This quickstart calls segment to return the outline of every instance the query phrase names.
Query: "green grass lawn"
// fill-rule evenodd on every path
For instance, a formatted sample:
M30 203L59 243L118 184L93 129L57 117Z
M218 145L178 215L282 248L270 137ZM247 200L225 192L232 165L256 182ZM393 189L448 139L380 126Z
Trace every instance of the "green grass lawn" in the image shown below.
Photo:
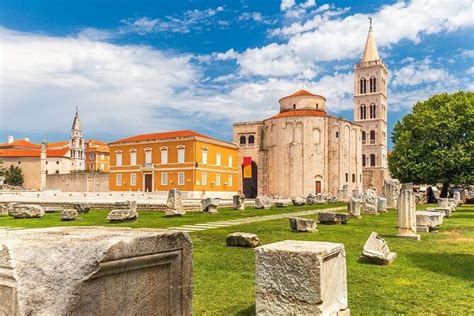
M318 225L317 233L294 233L289 231L289 225L286 219L254 223L191 233L194 246L194 277L193 314L198 315L254 315L255 285L254 249L225 247L225 238L229 233L239 231L257 233L263 245L287 239L336 242L344 243L346 250L349 302L349 306L353 315L422 314L440 314L461 315L474 314L474 205L460 207L451 218L445 220L438 233L423 233L421 242L394 237L397 232L396 212L392 211L377 216L363 215L361 220L351 219L347 225ZM267 215L297 210L314 209L314 207L297 207L299 208L242 211L224 210L214 215L190 213L181 218L164 218L162 214L142 212L138 222L124 225L134 227L167 227L259 215ZM361 263L357 261L366 240L372 231L376 231L387 241L391 251L397 252L398 257L391 266L380 266ZM40 227L64 225L58 218L59 214L48 214L41 220L14 220L7 217L0 217L0 226ZM93 211L78 222L67 223L67 225L92 225L113 226L105 222L106 211ZM316 215L307 217L316 219Z

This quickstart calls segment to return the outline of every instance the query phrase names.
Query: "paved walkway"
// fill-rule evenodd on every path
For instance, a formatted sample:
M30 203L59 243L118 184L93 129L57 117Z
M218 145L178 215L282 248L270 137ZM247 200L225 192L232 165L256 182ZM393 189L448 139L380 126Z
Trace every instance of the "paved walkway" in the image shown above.
M345 210L347 207L333 207L335 208L330 208L295 212L261 216L252 217L248 217L240 219L228 220L222 221L218 221L189 225L185 225L177 227L169 227L168 229L184 231L189 233L198 231L202 231L210 229L214 229L245 224L259 222L268 221L287 218L294 216L304 216L316 214L322 211L338 211Z

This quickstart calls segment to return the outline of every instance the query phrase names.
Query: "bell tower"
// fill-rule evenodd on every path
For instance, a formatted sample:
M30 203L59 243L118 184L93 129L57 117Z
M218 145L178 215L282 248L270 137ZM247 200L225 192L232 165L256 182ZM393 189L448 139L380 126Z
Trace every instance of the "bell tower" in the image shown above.
M369 18L370 24L364 51L361 61L354 68L354 121L361 126L362 136L362 155L363 177L362 182L364 190L370 187L375 188L380 195L383 191L384 180L388 179L389 175L387 157L387 95L388 71L386 66L379 56L372 26L372 19Z
M71 171L81 171L85 170L85 146L83 138L83 132L81 128L80 120L78 112L78 108L76 106L76 111L71 129L70 142Z

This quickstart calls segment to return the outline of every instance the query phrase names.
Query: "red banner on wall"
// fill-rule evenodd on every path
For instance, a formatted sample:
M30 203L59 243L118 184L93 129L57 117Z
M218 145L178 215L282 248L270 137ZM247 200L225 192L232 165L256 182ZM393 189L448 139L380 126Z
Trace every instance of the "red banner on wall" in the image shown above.
M252 158L250 157L244 157L243 160L243 177L246 178L252 178Z

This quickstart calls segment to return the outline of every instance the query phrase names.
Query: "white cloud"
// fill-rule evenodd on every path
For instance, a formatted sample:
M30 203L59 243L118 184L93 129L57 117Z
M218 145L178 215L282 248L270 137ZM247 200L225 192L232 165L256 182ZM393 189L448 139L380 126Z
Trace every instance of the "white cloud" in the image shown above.
M272 24L275 23L271 20L266 18L259 12L243 12L238 18L239 21L253 21L260 24Z
M444 69L432 67L431 60L427 59L421 61L417 61L412 58L406 59L404 60L408 61L404 63L407 64L401 68L394 71L393 78L391 82L394 86L413 86L426 83L440 82L444 82L447 84L454 84L456 81L454 77L450 75L448 71Z
M294 5L295 7L295 0L282 0L280 5L280 9L283 11L287 10L293 7Z
M470 67L467 71L466 69L466 73L470 75L474 75L474 66Z

